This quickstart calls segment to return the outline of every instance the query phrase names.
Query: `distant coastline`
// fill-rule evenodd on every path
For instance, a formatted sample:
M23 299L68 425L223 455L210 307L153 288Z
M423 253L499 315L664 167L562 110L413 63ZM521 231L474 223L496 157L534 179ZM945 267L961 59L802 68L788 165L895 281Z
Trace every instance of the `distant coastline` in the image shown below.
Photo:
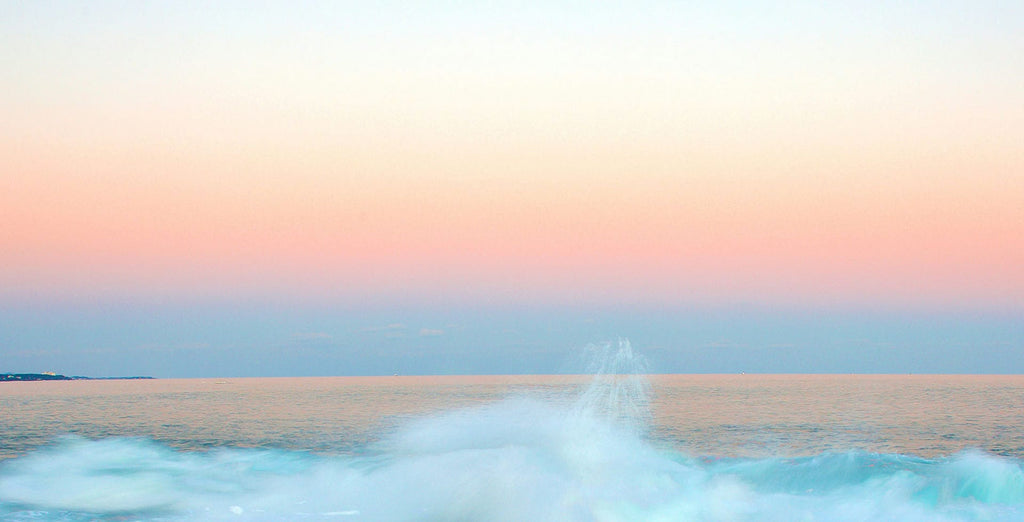
M50 381L87 380L127 380L154 379L154 377L146 376L105 377L67 376L48 372L46 373L0 373L0 382Z

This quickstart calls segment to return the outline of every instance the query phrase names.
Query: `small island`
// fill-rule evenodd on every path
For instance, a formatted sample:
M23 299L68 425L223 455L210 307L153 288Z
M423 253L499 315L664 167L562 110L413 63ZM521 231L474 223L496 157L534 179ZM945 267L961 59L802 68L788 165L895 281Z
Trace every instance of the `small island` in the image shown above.
M52 372L34 373L12 373L0 372L0 382L50 381L87 380L124 380L153 379L153 377L145 376L105 377L67 376Z

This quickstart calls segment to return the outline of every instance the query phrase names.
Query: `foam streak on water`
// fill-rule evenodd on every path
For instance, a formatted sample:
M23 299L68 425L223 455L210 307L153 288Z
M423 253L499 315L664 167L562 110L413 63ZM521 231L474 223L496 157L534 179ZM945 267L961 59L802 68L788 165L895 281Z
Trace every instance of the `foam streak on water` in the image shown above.
M795 458L741 458L691 457L651 445L645 433L650 393L642 362L626 341L593 349L601 355L594 379L573 402L517 397L415 418L351 455L319 455L295 450L221 448L208 451L179 451L146 438L61 438L52 445L0 463L0 520L362 520L385 521L727 521L1024 520L1024 471L1020 460L968 451L947 458L925 459L905 455L847 451Z

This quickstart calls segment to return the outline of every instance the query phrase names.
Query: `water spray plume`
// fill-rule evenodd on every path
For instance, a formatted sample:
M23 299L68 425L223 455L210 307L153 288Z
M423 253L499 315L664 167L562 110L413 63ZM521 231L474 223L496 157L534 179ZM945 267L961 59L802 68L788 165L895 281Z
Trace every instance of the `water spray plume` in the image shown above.
M589 364L588 373L593 377L577 400L574 412L578 417L586 419L601 419L610 424L640 434L646 431L651 419L649 404L651 392L651 387L647 376L648 368L645 358L634 351L628 339L619 339L616 343L609 342L598 345L590 345L587 349Z

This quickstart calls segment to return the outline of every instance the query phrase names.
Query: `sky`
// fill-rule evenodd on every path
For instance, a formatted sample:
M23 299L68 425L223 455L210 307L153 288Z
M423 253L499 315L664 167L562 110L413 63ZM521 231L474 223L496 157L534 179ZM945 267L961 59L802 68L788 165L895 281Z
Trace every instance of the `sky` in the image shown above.
M0 371L174 377L575 372L585 346L628 337L658 373L749 372L1024 373L1024 12L1020 2L565 2L23 2L0 2Z

